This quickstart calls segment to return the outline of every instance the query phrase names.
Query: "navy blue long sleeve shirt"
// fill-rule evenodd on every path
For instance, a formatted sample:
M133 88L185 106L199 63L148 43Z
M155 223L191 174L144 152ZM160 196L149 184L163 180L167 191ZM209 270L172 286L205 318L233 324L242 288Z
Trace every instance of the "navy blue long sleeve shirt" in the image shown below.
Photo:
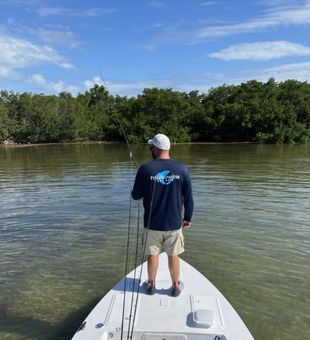
M132 196L135 200L143 198L144 211L144 227L149 227L150 229L163 231L176 230L181 227L183 219L190 222L192 217L194 204L193 202L191 180L186 166L182 163L169 159L156 159L145 164L140 167L137 174L132 192ZM154 189L153 201L151 210L150 205ZM182 211L184 205L184 215L182 219ZM149 220L150 209L151 216Z

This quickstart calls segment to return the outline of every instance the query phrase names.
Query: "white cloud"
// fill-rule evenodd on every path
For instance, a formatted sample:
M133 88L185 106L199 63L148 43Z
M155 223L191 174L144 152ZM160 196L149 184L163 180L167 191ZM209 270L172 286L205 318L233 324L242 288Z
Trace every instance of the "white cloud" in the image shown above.
M96 84L100 85L105 86L110 93L115 95L134 96L141 93L146 88L158 87L159 88L168 88L172 87L173 81L172 79L152 80L143 81L127 82L116 82L110 81L105 83L100 76L94 76L90 79L83 81L77 85L70 85L61 80L57 81L50 81L46 80L42 74L39 73L31 75L28 79L28 83L39 87L42 91L50 93L58 93L66 91L71 93L75 95L91 88Z
M85 80L83 83L83 84L87 90L91 88L96 84L100 85L104 85L104 83L102 79L98 76L94 76L93 78L89 80Z
M220 51L209 54L210 57L225 60L255 60L253 61L262 60L267 60L280 58L290 56L305 56L310 55L310 48L303 45L286 41L269 41L265 42L245 43L233 45L227 48Z
M310 81L310 62L303 62L301 63L296 63L286 64L270 68L268 68L261 70L261 75L257 72L257 80L261 77L265 79L270 79L268 78L273 77L277 80L282 81L289 79L293 79L301 81Z
M183 91L188 92L197 90L205 94L210 88L219 86L225 84L235 84L235 85L254 79L265 82L272 77L276 79L276 81L283 81L289 79L296 79L302 81L310 81L310 62L305 63L289 64L271 68L261 69L243 70L223 72L215 72L209 71L197 74L172 76L161 79L150 79L134 81L109 81L104 83L100 76L95 76L88 80L83 81L81 86L84 90L88 90L96 84L106 86L108 91L113 95L130 96L136 96L142 93L145 88L151 88L155 87L160 88L171 88L175 91Z
M40 7L37 12L40 16L44 17L46 16L61 15L77 17L95 17L108 14L112 14L118 11L114 8L92 8L80 10L60 7Z
M206 27L195 32L193 38L196 42L216 37L233 35L243 33L247 33L265 30L274 27L294 25L294 26L301 25L310 24L310 2L308 1L303 5L278 8L280 7L273 8L267 11L262 15L246 22L228 25L222 25Z
M33 5L34 6L39 5L43 2L40 0L0 0L0 5L7 6L29 6Z
M53 49L47 46L42 46L36 45L26 40L18 38L0 35L0 68L5 69L10 72L16 69L34 67L46 64L55 64L62 68L73 68L73 66L65 60L65 58L60 55Z
M159 8L165 7L166 5L166 4L160 1L150 1L152 2L148 2L148 5L152 7Z
M183 91L188 92L197 90L204 93L208 92L210 88L219 86L225 84L235 84L235 85L255 79L259 81L266 82L272 77L277 81L284 81L288 79L295 79L299 81L310 81L310 62L304 62L302 63L293 63L269 68L223 72L212 72L208 71L200 74L184 75L172 76L165 79L151 79L143 81L127 82L112 82L108 83L108 89L110 93L115 94L131 96L135 96L142 93L143 89L155 87L160 88L171 88L176 91Z
M162 87L168 87L171 83L168 81L164 79L160 80L147 80L143 81L127 82L112 82L108 84L109 88L112 93L126 94L130 94L130 95L138 93L141 93L145 88Z
M75 69L75 66L73 64L65 62L60 63L58 64L61 68L68 69Z
M47 83L45 78L40 74L35 74L31 76L30 79L32 81L38 85L44 87L45 87Z
M214 5L219 3L219 1L206 1L202 3L201 2L201 6L209 6Z
M280 6L274 6L269 9L264 11L259 15L246 21L232 24L225 24L213 25L211 24L205 25L205 23L201 29L192 30L184 28L180 28L180 25L176 25L161 29L161 34L154 38L148 41L143 45L146 49L153 50L161 45L174 43L175 44L193 44L202 43L216 38L241 34L250 33L258 33L273 28L292 26L310 25L310 0L302 4L294 2L287 6L287 1ZM210 3L214 1L209 1L206 3Z
M38 87L39 91L47 93L58 93L66 91L76 95L85 91L97 84L106 86L109 92L114 95L131 96L136 96L142 93L145 88L171 88L175 91L183 91L188 92L197 90L205 94L210 88L219 86L225 84L239 84L254 79L265 82L272 77L279 81L284 81L288 79L295 79L301 81L310 81L310 62L299 63L287 64L270 68L232 71L228 72L213 72L209 71L197 74L172 76L162 79L151 79L127 82L115 81L110 81L105 84L100 76L93 76L91 79L82 81L75 85L67 84L62 80L54 81L49 81L40 73L34 74L28 78L28 83Z
M210 73L206 76L206 83L212 84L212 87L219 86L225 83L228 84L240 84L240 83L255 79L262 82L267 82L270 78L274 78L277 81L285 81L289 79L293 79L304 82L302 81L310 82L310 62L303 62L299 63L282 64L283 65L266 68L241 70L233 72L223 72L222 74Z
M36 32L37 36L47 44L64 46L72 48L76 48L79 44L76 37L71 31L67 30L50 30L41 28Z
M76 94L81 90L79 86L73 85L69 85L65 84L65 82L61 80L53 82L51 81L47 81L44 77L43 75L38 73L39 74L34 74L29 77L28 82L28 83L39 86L41 90L42 89L48 92L55 93L65 92L69 92L75 95Z
M164 27L163 23L159 22L155 23L149 27L152 28L156 29L159 28L163 28Z
M199 74L193 74L187 78L181 77L177 82L173 81L171 82L176 86L169 86L176 90L189 92L190 91L197 90L203 93L208 92L210 88L220 86L224 84L229 84L237 85L250 80L256 79L257 81L266 82L271 78L273 78L277 81L284 81L290 79L294 79L300 81L310 81L310 62L305 62L301 63L294 63L268 68L236 71L220 72L215 73L213 72L207 72Z
M156 45L151 43L147 44L145 44L143 45L143 49L147 50L148 51L152 51L156 49Z
M11 73L11 69L10 69L6 67L0 66L0 79L5 79L10 77Z
M257 3L265 5L280 6L286 5L288 4L292 5L294 1L300 3L300 0L258 0Z
M243 82L246 82L254 79L258 81L265 82L272 78L273 78L277 81L284 81L290 79L294 79L300 81L310 81L310 62L304 62L300 63L296 63L286 64L269 68L253 69L242 70L219 73L212 73L210 72L198 75L194 75L190 82L188 82L187 91L191 89L195 89L206 92L210 88L219 86L224 84L233 84L237 85Z
M106 86L108 91L112 94L119 95L134 96L141 93L146 88L151 88L155 87L162 88L169 88L175 86L172 86L174 82L177 83L174 78L168 79L151 79L149 80L121 82L108 81L104 83L101 77L95 75L91 80L87 80L83 82L83 84L87 90L92 87L96 84Z

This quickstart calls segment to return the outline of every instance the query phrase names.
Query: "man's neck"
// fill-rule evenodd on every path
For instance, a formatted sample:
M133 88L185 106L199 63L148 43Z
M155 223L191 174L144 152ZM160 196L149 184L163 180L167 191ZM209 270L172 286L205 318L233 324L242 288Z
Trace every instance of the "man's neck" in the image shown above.
M159 160L165 160L170 159L169 151L164 151L160 152L160 153L157 158Z

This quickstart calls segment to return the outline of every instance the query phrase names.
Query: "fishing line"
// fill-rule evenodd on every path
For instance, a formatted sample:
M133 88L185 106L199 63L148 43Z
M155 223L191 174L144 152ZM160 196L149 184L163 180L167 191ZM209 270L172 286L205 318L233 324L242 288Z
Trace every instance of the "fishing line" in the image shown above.
M111 116L113 116L113 112L117 120L122 133L129 150L129 155L131 160L132 159L136 168L137 169L138 169L138 165L135 158L130 144L125 131L122 123L119 117L119 115L114 112L111 111ZM104 80L101 70L98 68L99 73L103 83L107 91L109 92L108 88Z
M149 227L152 209L156 181L154 181L153 189L151 195L150 210L148 220L143 248L142 261L140 272L140 276L138 282L138 286L137 290L133 321L132 320L132 313L134 302L134 293L136 289L135 287L137 279L136 278L136 271L138 259L139 232L140 217L140 203L138 200L138 207L137 230L136 244L135 261L135 266L133 282L132 295L129 318L129 322L127 335L127 339L132 338L137 310L138 297L140 292L140 285L142 274L143 265L143 261L145 256L146 245L146 241ZM129 254L130 237L131 221L131 213L132 207L131 200L132 196L130 194L130 202L129 215L127 237L127 245L125 267L125 271L124 292L122 317L121 332L121 340L123 340L123 336L124 326L126 297L127 279L128 270ZM126 143L129 150L129 155L134 164L136 169L138 169L138 165L135 158L130 144L125 131L122 123L119 116L116 112L111 110L111 117L115 116ZM103 83L107 91L109 92L106 82L104 80L101 70L98 68L99 73ZM130 336L130 334L131 320L132 322L132 331Z
M149 209L149 213L147 222L147 226L144 234L142 258L140 269L139 282L140 284L141 282L144 261L144 260L146 249L146 244L148 233L150 227L151 217L154 199L155 194L155 190L156 180L154 180L152 188L150 204ZM136 298L135 308L132 326L132 330L129 339L132 340L133 333L134 331L134 327L136 316L137 310L138 298L140 291L140 289L141 285L139 284L138 286Z
M130 241L131 221L132 200L130 194L129 213L128 221L127 236L126 256L125 266L124 270L125 272L125 276L123 294L124 294L123 303L122 315L121 332L121 340L123 340L123 335L124 323L125 313L126 297L127 281L128 265L129 249Z
M132 313L134 302L134 293L136 289L136 281L137 281L136 277L138 253L139 236L140 224L140 205L138 202L137 213L137 225L136 242L136 246L134 270L133 280L132 295L131 304L130 308L129 319L127 335L127 340L129 339L130 330L132 318ZM139 284L141 282L138 282L138 286ZM137 305L134 307L137 308Z

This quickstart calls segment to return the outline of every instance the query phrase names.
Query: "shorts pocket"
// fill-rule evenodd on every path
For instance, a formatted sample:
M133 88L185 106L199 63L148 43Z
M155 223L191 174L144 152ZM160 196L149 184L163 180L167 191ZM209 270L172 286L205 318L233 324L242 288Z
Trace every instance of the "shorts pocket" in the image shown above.
M179 241L182 248L186 247L185 246L185 243L184 236L182 235L179 236Z

